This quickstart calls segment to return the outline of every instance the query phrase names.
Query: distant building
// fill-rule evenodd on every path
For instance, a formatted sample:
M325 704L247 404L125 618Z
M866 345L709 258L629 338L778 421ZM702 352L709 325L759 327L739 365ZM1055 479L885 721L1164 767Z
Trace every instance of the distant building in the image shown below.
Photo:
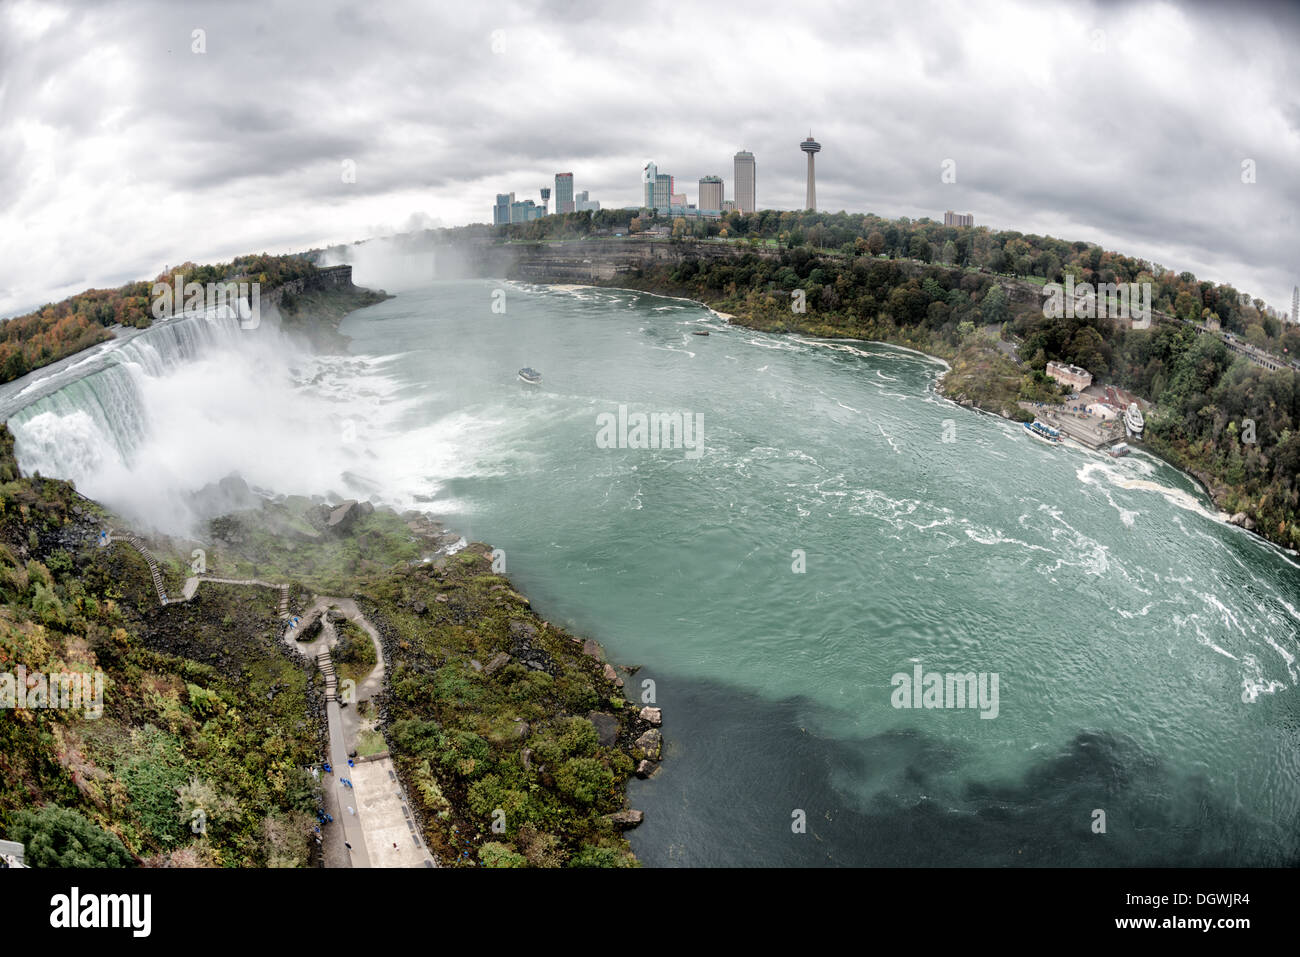
M738 203L733 199L723 199L721 210L724 213L738 210Z
M721 214L719 210L703 210L693 205L672 204L669 208L669 215L673 218L681 217L688 219L719 219Z
M1293 288L1293 295L1291 315L1291 323L1300 324L1300 286Z
M741 150L734 155L733 162L735 197L736 207L743 213L751 213L756 211L756 162L754 156L750 151Z
M561 214L574 212L573 173L556 173L555 179L556 213Z
M700 210L722 211L723 207L723 201L724 183L721 177L714 175L702 177L699 181L698 201L697 205Z
M549 208L549 201L551 193L550 187L541 187L540 189L541 205L543 209L543 215L545 215Z
M1069 386L1076 391L1081 391L1089 387L1092 382L1092 375L1083 368L1069 364L1054 362L1048 362L1046 369L1047 375L1057 381Z
M509 223L521 223L528 222L546 215L546 207L539 206L530 199L519 202L512 202Z
M944 226L967 227L973 227L974 223L973 214L957 214L950 210L945 212L944 217Z
M815 163L815 154L820 151L822 145L813 139L810 133L807 139L801 142L800 149L807 155L806 202L805 209L816 210Z
M593 211L591 212L599 211L600 207L599 201L594 201L589 199L589 191L584 190L575 194L575 200L576 212Z
M664 215L669 213L672 202L674 179L671 175L659 173L656 164L650 162L643 168L643 180L645 201L643 206L657 211Z
M686 193L672 193L670 199L670 205L684 207L688 205Z
M509 224L511 221L511 207L514 202L514 192L508 193L496 194L496 201L493 208L493 224L498 225Z

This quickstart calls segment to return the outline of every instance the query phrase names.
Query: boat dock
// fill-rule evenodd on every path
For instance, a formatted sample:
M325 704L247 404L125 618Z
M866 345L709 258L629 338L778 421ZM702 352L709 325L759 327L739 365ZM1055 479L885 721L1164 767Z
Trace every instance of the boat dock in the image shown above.
M1107 419L1082 411L1074 411L1070 405L1050 406L1022 400L1019 406L1046 424L1058 430L1066 437L1091 449L1100 449L1124 438L1125 433L1122 423L1117 419ZM1077 407L1084 407L1081 401Z

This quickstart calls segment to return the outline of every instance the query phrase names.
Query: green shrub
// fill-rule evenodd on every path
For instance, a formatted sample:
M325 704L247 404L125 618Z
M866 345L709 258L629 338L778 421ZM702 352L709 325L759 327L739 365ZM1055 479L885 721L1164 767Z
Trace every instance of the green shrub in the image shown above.
M596 758L573 758L565 762L555 774L556 787L565 795L582 804L592 804L610 792L614 785L614 773Z
M635 867L635 859L630 856L612 848L601 846L587 845L571 858L568 863L568 867L603 868Z
M31 867L102 868L121 868L131 866L132 858L120 840L114 835L98 827L75 810L50 805L39 809L20 811L14 817L7 837L25 845L25 863Z
M513 850L510 846L495 842L490 842L483 845L479 851L479 858L485 867L498 868L522 868L527 866L526 858Z

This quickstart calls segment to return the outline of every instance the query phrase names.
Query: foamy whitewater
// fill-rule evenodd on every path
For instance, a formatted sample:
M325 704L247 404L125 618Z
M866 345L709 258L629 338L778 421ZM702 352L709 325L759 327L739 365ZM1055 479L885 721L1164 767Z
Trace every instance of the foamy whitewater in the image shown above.
M189 495L235 473L266 494L315 494L430 510L467 536L505 549L509 574L546 617L604 641L614 660L641 665L627 689L664 707L668 758L660 775L632 786L631 803L648 817L630 836L647 864L1296 864L1300 859L1299 571L1289 556L1223 521L1193 481L1139 450L1124 460L1033 442L1017 424L958 408L933 392L942 363L883 345L769 336L731 326L702 306L618 290L554 289L487 281L404 282L410 263L387 275L361 261L355 280L400 294L345 320L352 356L304 355L267 323L253 333L216 320L154 330L0 391L23 468L68 479L145 527L204 534ZM971 709L891 706L891 675L924 671L999 675L999 709L990 721ZM620 410L701 416L705 446L697 459L677 449L600 448L598 423ZM542 371L540 388L516 380L522 366ZM793 810L806 811L808 834L791 833ZM1096 808L1106 809L1107 834L1092 833ZM495 291L504 290L506 313L492 312Z

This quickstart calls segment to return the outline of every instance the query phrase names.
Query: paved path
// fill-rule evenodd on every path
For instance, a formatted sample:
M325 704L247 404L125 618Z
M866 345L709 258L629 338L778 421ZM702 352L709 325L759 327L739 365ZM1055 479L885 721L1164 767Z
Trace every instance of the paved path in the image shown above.
M436 866L424 842L396 775L391 757L358 763L352 772L358 798L361 802L362 824L373 865L379 867L431 867Z
M296 641L289 630L282 640L321 663L330 662L327 683L327 715L330 731L331 762L335 770L333 778L348 777L354 785L351 789L335 787L335 794L356 810L355 818L343 808L342 816L334 812L335 821L348 824L346 840L353 845L352 866L401 867L430 867L438 865L426 847L390 759L357 763L354 768L347 768L347 755L356 749L361 720L354 704L369 700L382 690L386 666L378 632L350 598L315 596L311 605L303 613L304 620L319 612L322 617L322 629L316 639L308 643ZM367 676L350 691L340 682L335 683L340 693L329 695L333 666L327 650L338 641L337 631L326 615L333 607L360 627L371 639L377 663ZM327 831L325 843L328 859L330 838ZM342 697L351 697L351 702L343 702ZM364 847L365 863L359 852Z
M98 540L101 547L123 540L145 557L161 605L192 600L202 582L280 589L278 614L285 626L280 640L314 662L324 677L331 774L321 772L326 811L333 815L336 828L328 824L322 828L323 852L327 867L437 867L423 842L390 758L360 763L354 768L348 768L348 753L355 751L360 722L355 708L347 708L343 698L351 697L355 702L367 701L382 690L386 667L378 632L351 599L317 595L302 616L304 620L319 610L323 627L314 642L297 642L294 630L288 627L289 584L260 580L189 576L184 583L181 598L168 599L157 560L135 535L108 535ZM325 613L335 607L370 636L378 663L354 690L340 689L329 649L338 640L335 629ZM344 777L352 783L352 788L341 784Z

